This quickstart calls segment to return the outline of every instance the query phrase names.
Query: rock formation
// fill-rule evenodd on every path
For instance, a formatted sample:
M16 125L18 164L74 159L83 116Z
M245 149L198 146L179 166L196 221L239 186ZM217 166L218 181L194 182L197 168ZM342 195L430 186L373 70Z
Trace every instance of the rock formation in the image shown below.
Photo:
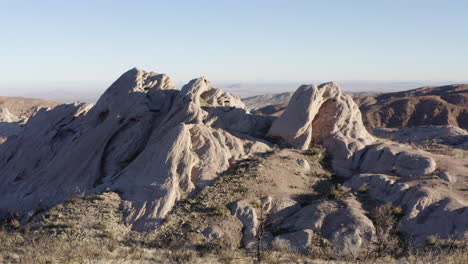
M58 106L51 110L41 109L26 125L24 131L0 146L0 218L8 217L12 213L18 213L25 221L38 211L45 210L75 196L112 191L119 194L125 223L135 230L154 230L161 226L166 216L177 209L176 203L188 197L199 195L198 191L219 186L220 175L240 160L273 150L274 143L286 148L292 147L299 150L284 149L272 156L272 161L268 166L256 168L256 173L249 178L247 170L243 171L247 187L223 186L216 195L220 195L229 188L236 188L233 192L244 196L229 202L230 213L220 222L213 223L205 217L193 236L201 239L214 240L227 237L247 248L255 247L258 242L259 228L268 220L269 230L259 239L267 245L285 242L299 251L305 251L316 235L332 242L334 252L350 252L355 255L375 241L375 228L358 196L364 190L372 201L378 204L390 203L403 209L400 232L421 244L429 234L445 238L453 236L468 237L467 202L460 193L450 190L451 178L464 185L466 168L461 162L448 163L438 156L400 144L373 137L366 131L358 105L333 82L320 85L302 85L293 95L284 112L278 117L251 115L239 98L216 88L205 78L194 79L178 90L167 75L133 69L124 74L110 86L95 105L77 103ZM302 203L298 197L308 192L316 179L312 171L321 165L302 153L318 145L324 146L330 155L333 169L347 189L338 191L350 195L340 199L308 199ZM448 175L439 189L440 182L427 184L421 179L439 176L441 171ZM242 230L242 239L235 239L233 235L225 234L229 230Z
M356 105L350 97L342 93L336 83L326 83L317 87L314 85L306 85L299 87L292 97L288 106L285 111L273 124L269 131L268 135L272 137L279 137L283 139L290 145L295 148L302 149L308 149L311 143L315 144L320 143L332 152L348 158L351 153L362 148L373 140L363 125L359 110Z
M154 228L174 206L175 202L198 187L208 184L222 171L227 169L233 161L255 153L270 150L269 143L242 132L249 131L255 122L248 118L240 99L216 89L204 78L195 79L178 91L165 74L148 73L134 68L121 76L101 97L95 106L84 104L61 105L49 111L42 110L28 122L23 134L1 146L0 153L1 174L0 193L0 217L8 216L12 212L31 215L36 210L50 207L77 194L113 190L122 194L126 222L139 230ZM215 121L231 111L236 111L237 117L246 121L244 127ZM216 127L226 126L225 130Z
M349 179L350 183L357 181L370 173L374 173L378 179L386 179L392 177L404 179L421 177L435 173L438 166L436 157L424 151L413 149L406 145L383 141L368 134L362 121L359 109L350 96L343 94L334 82L318 86L302 86L295 92L283 114L274 121L267 135L279 138L287 145L300 149L308 149L311 144L320 143L327 148L332 157L333 170L341 177ZM421 243L430 231L436 233L442 237L447 238L455 233L464 236L468 235L468 223L461 221L468 209L466 201L457 195L453 195L448 192L441 192L427 186L422 188L416 185L411 187L404 187L400 184L395 187L386 180L382 182L372 182L368 184L374 188L385 188L375 191L376 195L385 194L385 197L372 197L383 203L389 202L407 209L402 229L408 234L415 236L417 243ZM443 212L451 217L443 218L456 229L441 231L433 226L432 220L427 220L426 215L433 211L434 203ZM362 184L349 184L356 191L367 185ZM461 171L457 173L467 173L466 169ZM449 167L455 171L455 165Z

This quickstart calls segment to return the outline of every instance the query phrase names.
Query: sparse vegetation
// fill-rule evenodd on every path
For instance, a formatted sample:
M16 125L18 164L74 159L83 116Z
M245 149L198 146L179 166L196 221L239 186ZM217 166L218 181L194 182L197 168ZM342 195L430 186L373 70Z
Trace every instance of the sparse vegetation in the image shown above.
M255 263L341 263L345 262L376 263L423 263L427 262L442 263L466 263L468 259L468 244L462 240L444 240L429 236L424 247L417 247L399 235L397 224L404 213L403 208L387 204L377 206L368 211L375 228L375 238L364 252L358 255L346 254L338 255L330 242L318 233L313 236L309 247L304 252L294 248L286 240L277 240L269 245L263 242L267 233L275 236L289 232L280 228L272 231L268 221L268 215L263 209L262 198L266 194L257 186L264 186L266 180L258 173L264 161L272 153L241 161L220 176L218 180L181 200L157 230L152 232L133 232L124 225L119 196L115 193L81 196L43 212L38 212L26 223L21 223L18 217L13 217L3 224L0 230L0 263ZM307 175L315 179L306 191L296 183L284 186L297 193L295 197L301 207L323 200L330 200L341 205L354 194L340 184L339 178L331 174L321 178L322 173ZM232 203L250 196L258 202L252 204L259 218L256 248L249 250L241 248L241 227L231 214L230 207ZM219 225L233 237L227 238L207 240L201 234L214 224ZM309 163L321 162L320 154L307 154ZM366 196L368 191L366 187L362 187L355 195ZM189 250L185 245L193 245ZM294 158L287 162L295 162Z

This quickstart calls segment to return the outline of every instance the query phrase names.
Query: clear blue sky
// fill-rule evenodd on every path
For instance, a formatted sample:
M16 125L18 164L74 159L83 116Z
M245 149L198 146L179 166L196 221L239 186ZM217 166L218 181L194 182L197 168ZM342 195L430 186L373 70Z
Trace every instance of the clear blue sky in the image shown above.
M0 0L0 92L17 87L45 87L49 84L104 82L108 84L129 68L136 67L167 73L179 83L201 75L213 80L245 81L256 80L444 80L468 80L468 0L387 0L257 1L253 0L235 1L194 1L82 0L78 1L54 0Z

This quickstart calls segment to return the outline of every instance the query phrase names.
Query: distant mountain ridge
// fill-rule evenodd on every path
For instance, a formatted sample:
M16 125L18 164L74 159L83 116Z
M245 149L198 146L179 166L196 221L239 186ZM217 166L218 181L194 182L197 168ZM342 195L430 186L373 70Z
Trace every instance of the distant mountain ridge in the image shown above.
M10 113L21 119L25 118L29 118L38 108L52 108L62 103L58 102L49 100L35 98L15 97L0 96L0 108L4 108L8 109Z
M248 109L252 109L252 110L264 107L268 105L284 104L285 103L289 101L293 93L291 92L284 92L286 93L274 94L268 94L255 96L244 98L242 100Z
M358 103L363 114L363 120L366 126L371 128L380 127L387 127L391 128L404 127L410 127L426 125L450 125L463 128L468 130L468 84L458 84L433 87L423 87L407 91L401 92L383 94L376 96L355 97L356 103Z

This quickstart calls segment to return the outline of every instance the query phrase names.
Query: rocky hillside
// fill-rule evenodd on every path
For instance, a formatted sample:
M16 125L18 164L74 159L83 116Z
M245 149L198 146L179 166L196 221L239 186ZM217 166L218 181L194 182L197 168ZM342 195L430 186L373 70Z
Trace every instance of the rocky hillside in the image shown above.
M8 109L8 111L19 119L27 119L39 109L42 108L53 108L61 103L53 101L41 99L33 98L14 97L10 97L0 96L0 109Z
M365 125L372 128L377 127L387 127L391 128L421 126L422 125L449 125L468 129L468 85L464 84L458 85L451 85L436 87L424 87L413 90L401 92L384 94L376 96L366 96L356 98L362 112Z
M286 103L268 105L254 110L252 110L252 113L259 115L276 116L280 116L284 111L288 105L289 102L284 102Z
M196 250L199 254L221 250L256 252L256 260L262 258L261 252L293 252L307 258L342 259L356 259L404 256L410 244L415 247L452 245L457 251L468 239L468 160L426 152L407 145L377 138L367 132L358 105L333 82L299 86L282 114L277 117L250 114L239 98L214 87L206 78L196 78L177 91L168 75L134 69L125 73L108 88L95 105L77 104L60 105L49 111L41 111L32 117L23 132L0 146L0 218L10 223L12 236L21 232L24 242L10 241L6 248L8 261L20 243L53 237L58 241L89 241L89 245L102 243L100 258L114 258L116 249L135 245L147 249ZM55 248L47 248L54 254L58 254ZM18 262L26 262L19 255Z
M23 131L23 126L28 120L34 114L41 109L50 109L60 104L61 103L40 99L31 98L15 97L8 97L0 96L0 145L7 140L7 138L12 136L17 135Z
M249 97L245 98L242 98L243 103L245 104L247 108L251 110L255 110L270 105L276 105L283 104L289 102L290 99L293 93L291 92L285 92L287 93L273 94L268 94Z
M388 93L377 95L364 95L354 94L353 97L361 110L365 126L369 128L392 128L409 127L431 125L448 125L468 129L468 85L464 84L458 85L451 85L436 87L425 87L403 92ZM275 98L275 95L267 95L262 102L263 107L252 107L253 113L261 115L268 115L279 116L283 112L287 105L288 100L285 96L282 102L277 102L277 100L267 101L268 98ZM253 97L261 99L263 97ZM249 101L254 101L252 97Z

